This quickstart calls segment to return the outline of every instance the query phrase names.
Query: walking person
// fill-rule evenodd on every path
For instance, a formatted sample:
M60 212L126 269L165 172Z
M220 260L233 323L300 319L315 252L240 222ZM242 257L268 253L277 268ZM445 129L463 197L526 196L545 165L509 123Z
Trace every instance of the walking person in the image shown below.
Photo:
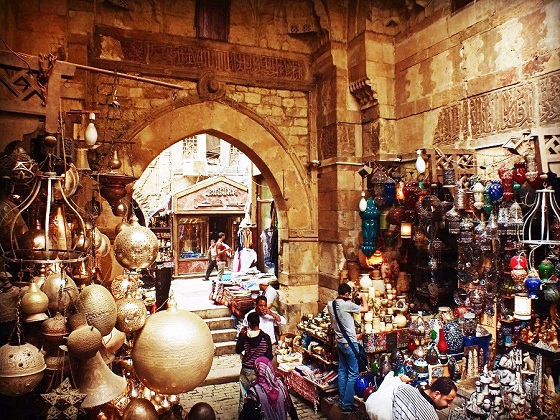
M254 368L255 360L260 357L265 357L272 361L273 356L272 349L272 344L269 335L259 329L260 317L255 311L248 315L248 327L242 327L236 343L236 353L239 354L243 353L241 364L242 364L239 381L240 387L239 412L242 410L244 399L249 388L256 378L256 374Z
M260 357L255 360L254 368L256 375L256 379L248 390L243 409L238 420L247 420L255 418L263 418L267 420L287 420L289 414L291 420L299 420L297 412L289 394L286 386L279 377L276 376L271 361L265 357ZM259 417L253 417L255 411L263 414ZM261 407L256 409L254 407Z
M210 246L208 249L208 257L209 261L205 275L204 281L209 281L209 278L215 267L217 270L217 260L216 241L212 238L210 242Z
M221 280L224 273L227 262L229 257L231 253L231 248L225 242L225 233L221 232L218 235L218 240L216 243L216 256L218 275L218 280Z
M361 306L351 301L352 288L347 283L343 283L338 286L338 295L336 299L328 302L328 309L331 319L331 324L336 335L337 346L339 359L338 376L339 404L342 412L351 412L356 410L353 404L355 392L354 385L359 373L357 356L355 354L358 350L357 339L354 321L353 314L366 313L369 309L367 301L360 293L362 302ZM345 330L345 334L341 331L341 327ZM344 337L347 336L350 342Z

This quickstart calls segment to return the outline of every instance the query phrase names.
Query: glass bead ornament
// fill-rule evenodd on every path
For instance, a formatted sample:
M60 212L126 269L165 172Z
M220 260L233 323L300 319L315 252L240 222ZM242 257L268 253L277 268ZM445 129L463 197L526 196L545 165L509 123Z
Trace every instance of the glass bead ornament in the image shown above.
M527 277L527 271L522 265L518 263L511 271L510 274L515 285L516 290L519 291L523 291L524 289L525 280Z
M501 182L498 180L492 180L489 185L488 188L488 192L490 199L493 203L497 202L502 198L504 191Z
M527 260L525 256L523 255L516 255L511 258L509 263L511 268L514 269L519 265L526 270L527 266Z
M373 199L378 207L384 206L386 202L385 191L385 183L387 179L387 175L381 170L376 170L371 177L371 182L373 185Z
M536 269L538 269L539 277L541 281L545 281L549 279L553 275L554 271L554 266L551 261L547 258L543 259Z
M389 176L385 182L384 188L385 194L385 205L388 206L392 206L394 203L396 195L396 185L395 181L391 178Z

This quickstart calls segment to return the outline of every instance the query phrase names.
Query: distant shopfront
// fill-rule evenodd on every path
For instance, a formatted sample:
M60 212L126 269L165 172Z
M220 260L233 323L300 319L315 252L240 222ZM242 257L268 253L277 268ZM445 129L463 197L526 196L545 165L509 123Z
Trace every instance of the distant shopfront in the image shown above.
M233 247L239 226L244 216L244 208L249 198L248 187L222 176L218 176L198 183L178 193L173 196L174 229L175 265L175 275L200 274L205 272L208 262L207 252L209 245L210 239L217 239L219 232L224 232L226 236L226 243Z

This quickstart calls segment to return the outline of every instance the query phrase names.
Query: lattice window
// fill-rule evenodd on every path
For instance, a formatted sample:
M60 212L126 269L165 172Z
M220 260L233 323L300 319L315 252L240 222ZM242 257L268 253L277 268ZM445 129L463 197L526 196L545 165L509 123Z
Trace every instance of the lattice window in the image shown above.
M198 155L198 144L196 136L192 137L190 137L183 139L183 159L196 159Z

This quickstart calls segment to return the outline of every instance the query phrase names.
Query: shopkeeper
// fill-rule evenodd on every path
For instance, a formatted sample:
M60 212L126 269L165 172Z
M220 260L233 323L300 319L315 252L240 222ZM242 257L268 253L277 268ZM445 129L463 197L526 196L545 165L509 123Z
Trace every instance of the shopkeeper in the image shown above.
M266 296L267 300L267 307L279 313L279 298L278 293L274 287L270 285L270 278L264 278L259 280L259 286L260 294Z
M255 308L250 311L245 315L242 326L244 327L248 327L248 322L247 317L250 313L255 312L260 316L260 329L269 335L271 339L271 343L274 345L277 341L275 333L275 326L286 325L286 319L273 310L269 309L267 303L267 298L263 294L256 297Z

